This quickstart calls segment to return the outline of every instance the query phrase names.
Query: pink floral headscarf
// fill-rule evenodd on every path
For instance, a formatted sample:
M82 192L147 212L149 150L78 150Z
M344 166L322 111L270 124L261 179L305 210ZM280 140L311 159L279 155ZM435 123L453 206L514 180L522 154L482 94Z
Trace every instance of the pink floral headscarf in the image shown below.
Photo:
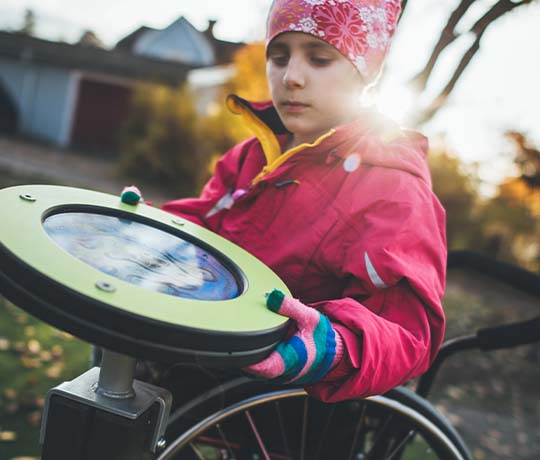
M371 82L376 79L380 71L392 37L394 33L401 9L401 0L275 0L271 7L268 19L267 32L267 44L281 33L295 31L310 34L330 44L340 51L357 69L367 82Z

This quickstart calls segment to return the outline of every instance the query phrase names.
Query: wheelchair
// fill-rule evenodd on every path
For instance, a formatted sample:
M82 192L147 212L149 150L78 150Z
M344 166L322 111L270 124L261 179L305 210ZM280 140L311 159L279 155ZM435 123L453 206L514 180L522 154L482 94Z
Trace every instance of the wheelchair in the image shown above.
M118 203L117 197L77 189L49 186L22 186L0 190L4 205L0 218L5 224L0 231L0 294L48 323L104 348L99 366L49 391L41 430L42 460L231 460L288 459L409 460L415 459L472 460L471 453L455 428L427 399L442 363L452 355L474 349L493 350L540 342L540 317L517 323L481 329L474 335L455 338L445 343L432 366L413 387L400 386L383 395L329 404L310 398L302 388L277 386L244 376L234 371L267 355L287 330L287 321L263 308L253 314L254 296L275 287L288 288L261 263L224 240L182 219L177 219L150 207L136 208ZM448 264L476 268L535 296L540 296L539 276L503 264L482 260L468 253L452 253ZM175 296L163 296L155 286L182 290L190 299L189 308L179 307ZM224 301L208 300L207 279L216 280ZM163 277L172 270L173 277L182 277L185 283L181 288ZM192 273L177 271L185 265L197 267L196 284ZM141 250L140 233L154 244ZM179 324L166 321L173 308ZM136 296L131 295L133 284L147 288L136 290ZM244 331L234 322L247 321ZM141 275L141 269L152 274L150 278Z

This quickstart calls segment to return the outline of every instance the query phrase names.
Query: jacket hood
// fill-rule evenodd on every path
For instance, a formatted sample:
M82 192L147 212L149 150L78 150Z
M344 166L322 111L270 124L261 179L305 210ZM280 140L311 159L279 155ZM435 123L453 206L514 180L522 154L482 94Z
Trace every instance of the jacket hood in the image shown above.
M337 127L324 135L312 144L305 144L304 147L316 147L316 152L329 154L345 159L353 154L358 155L362 164L401 170L417 176L431 186L431 177L427 163L428 139L418 132L403 129L390 119L375 111L366 109L360 115L358 119L351 123ZM269 165L281 155L283 146L289 132L282 122L272 102L252 102L231 94L227 99L228 106L231 111L242 116L262 144ZM287 151L282 155L289 155Z

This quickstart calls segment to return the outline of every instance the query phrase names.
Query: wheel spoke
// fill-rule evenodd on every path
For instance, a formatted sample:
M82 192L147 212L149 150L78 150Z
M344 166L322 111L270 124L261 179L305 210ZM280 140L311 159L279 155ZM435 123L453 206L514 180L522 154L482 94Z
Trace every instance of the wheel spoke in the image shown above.
M378 460L388 460L385 458L381 458L381 456L385 451L381 452L380 449L383 448L387 451L387 446L384 446L383 443L387 443L388 441L385 437L388 428L393 418L393 415L389 415L384 422L381 427L377 432L374 439L373 444L367 454L367 458L374 458Z
M291 455L289 447L283 418L281 410L279 401L276 401L275 404L276 411L278 415L278 420L280 429L280 433L283 441L283 446L288 460L292 460L292 455Z
M265 460L271 460L267 450L258 431L249 411L250 410L247 410L244 412L252 430L256 438L258 444L261 451L264 456Z
M330 412L327 418L325 426L322 433L321 434L315 455L313 460L318 460L321 451L329 429L333 415L334 415L336 405L332 405L330 408Z
M216 424L216 428L227 450L227 451L231 457L231 459L234 459L235 457L231 447L230 443L225 435L225 434L222 429L220 423Z
M390 454L388 456L385 460L392 460L395 456L396 454L400 453L403 448L416 434L415 430L410 430L407 434L403 436L403 438Z
M364 419L366 408L366 403L362 401L362 406L357 424L356 424L353 438L348 460L353 460L354 452L355 452L359 437L364 425Z
M192 449L199 460L205 460L201 453L196 447L193 443L191 443L189 444Z
M307 432L307 428L308 410L309 398L305 397L304 401L303 410L302 435L301 433L301 443L300 460L304 460L305 454L305 449Z

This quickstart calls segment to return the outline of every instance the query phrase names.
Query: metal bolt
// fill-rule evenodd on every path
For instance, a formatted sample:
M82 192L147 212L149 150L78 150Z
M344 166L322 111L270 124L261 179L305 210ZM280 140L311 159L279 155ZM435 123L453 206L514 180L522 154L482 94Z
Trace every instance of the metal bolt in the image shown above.
M157 443L156 446L156 447L159 451L163 450L167 446L167 442L165 438L160 438Z
M20 194L19 197L24 200L27 201L31 202L35 202L37 198L32 195L28 194Z
M100 290L101 290L105 292L109 292L111 293L116 291L116 288L111 284L105 281L99 281L95 283L95 286Z
M172 223L174 223L176 225L181 226L181 227L185 225L185 222L182 221L178 219L172 219Z

